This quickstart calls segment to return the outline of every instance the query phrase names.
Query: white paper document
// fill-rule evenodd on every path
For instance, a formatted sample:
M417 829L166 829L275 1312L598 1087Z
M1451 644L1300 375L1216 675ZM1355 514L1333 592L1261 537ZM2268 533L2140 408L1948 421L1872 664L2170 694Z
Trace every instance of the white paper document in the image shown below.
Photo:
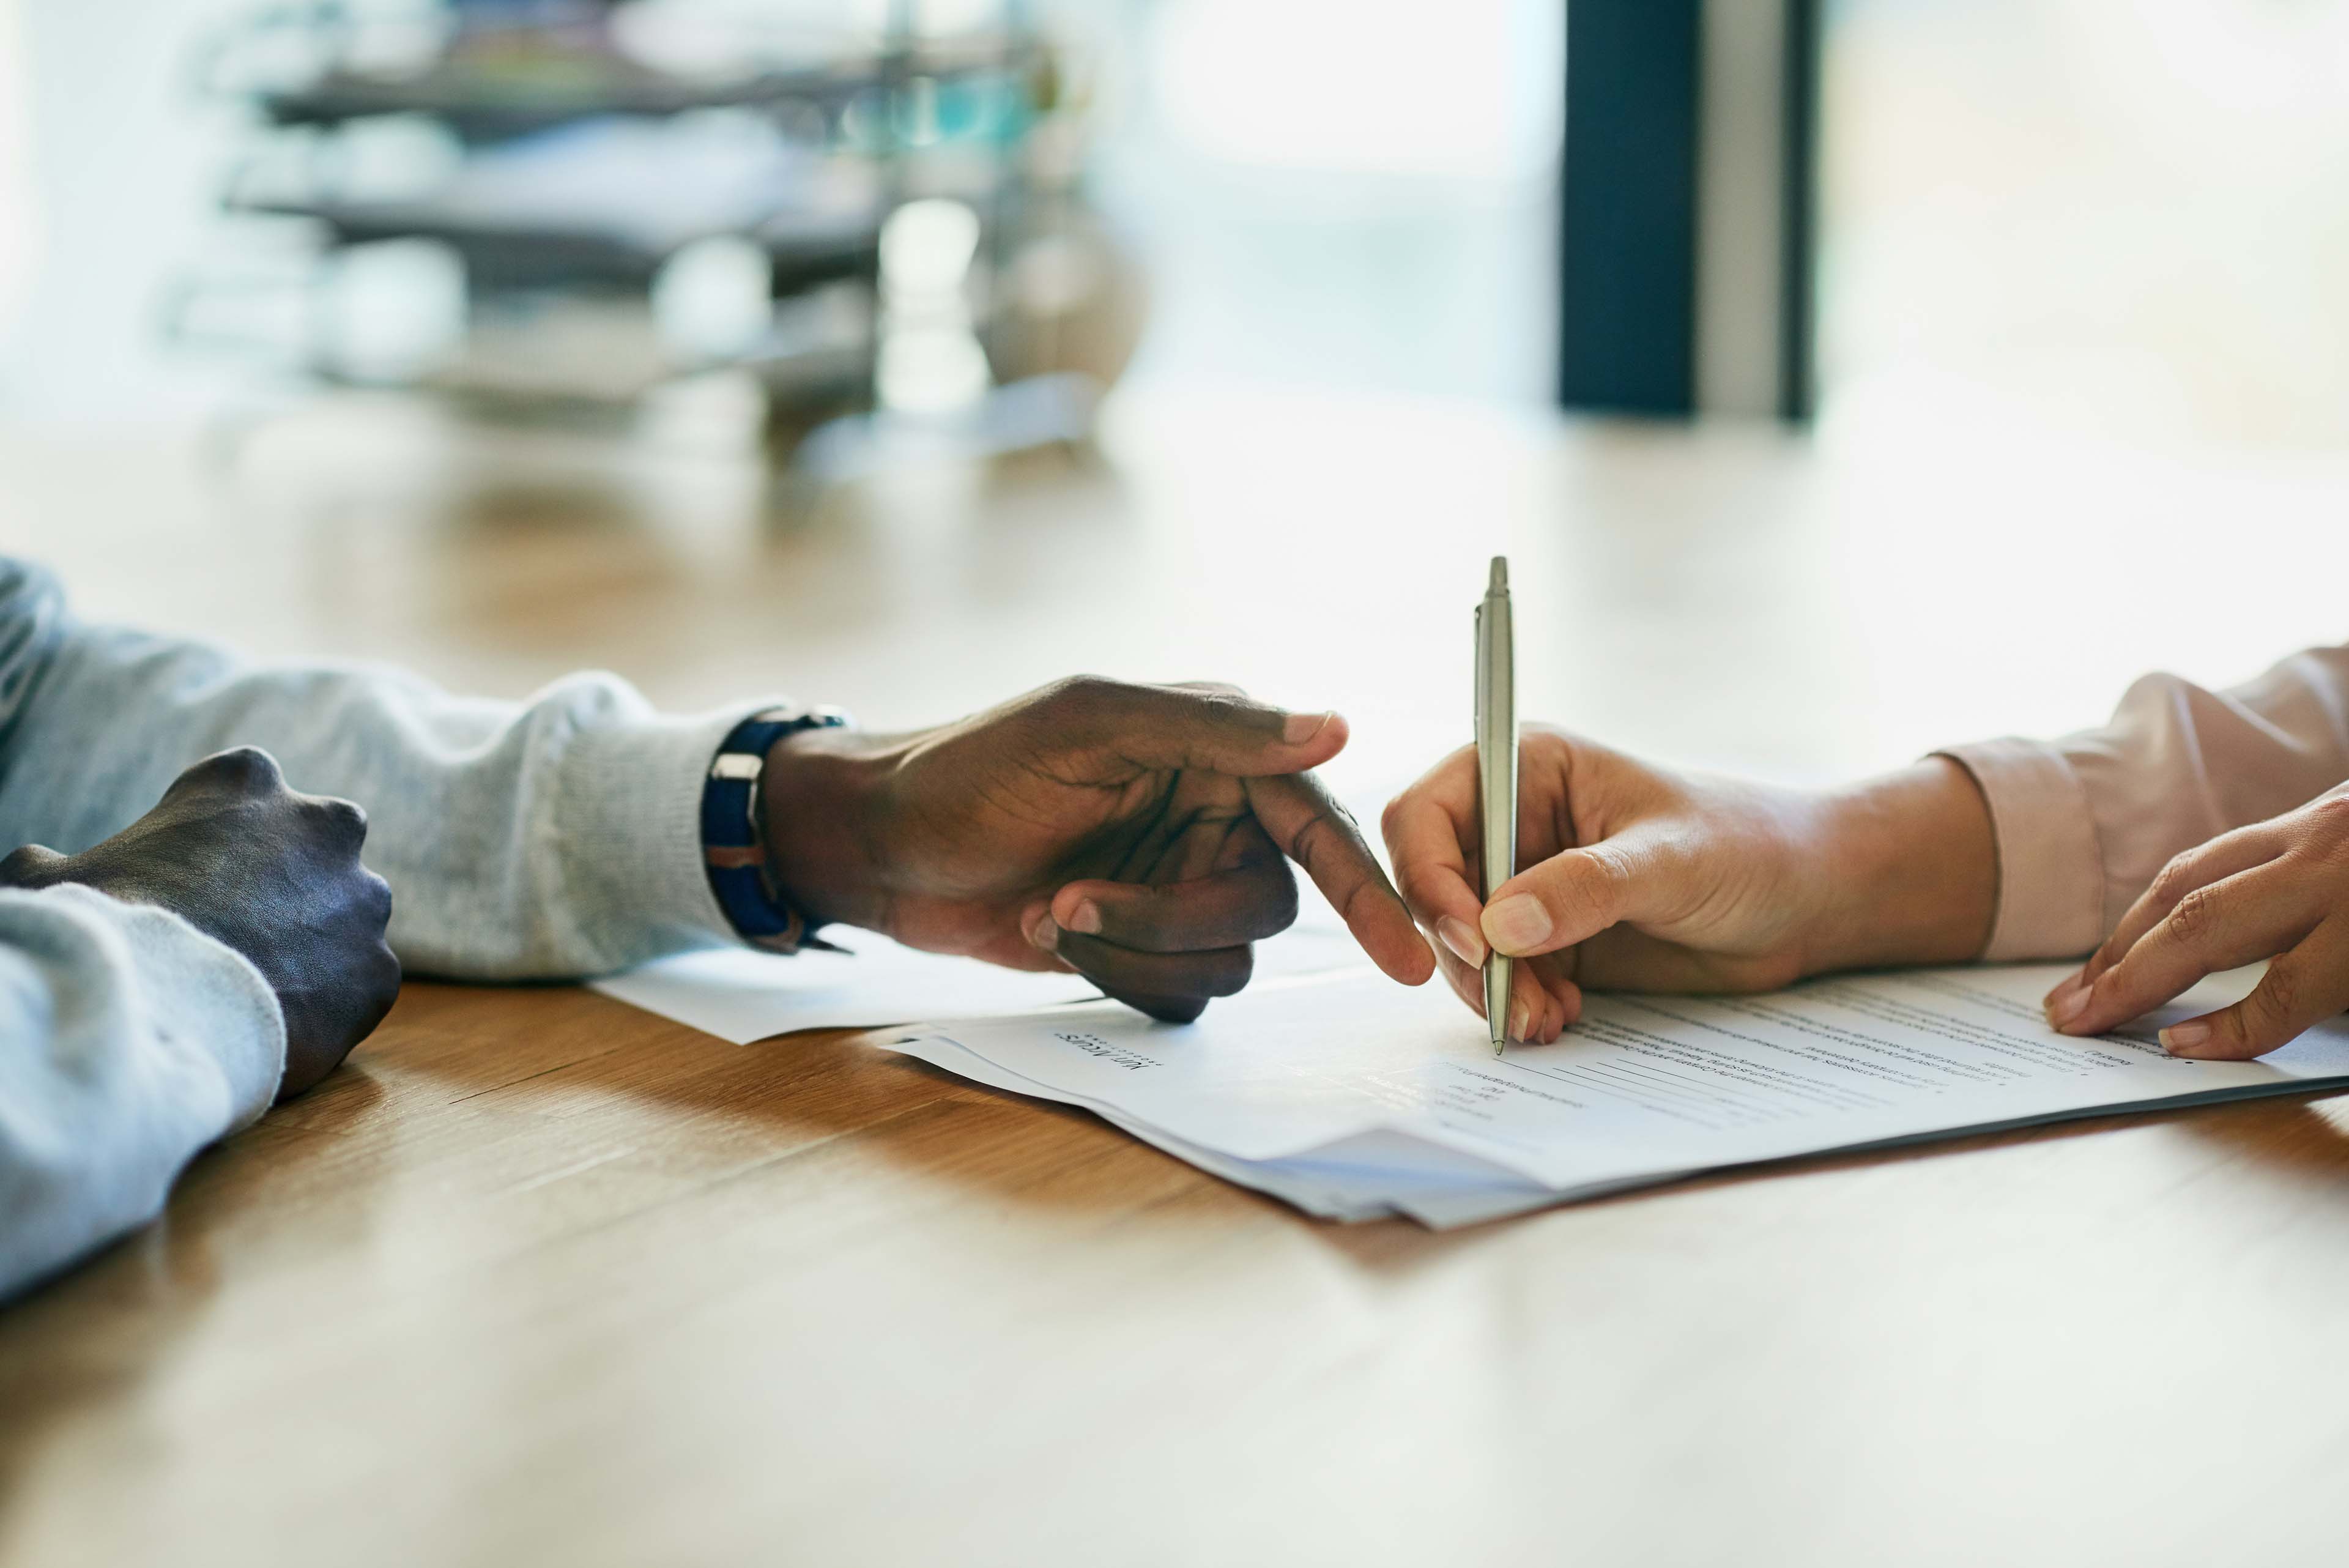
M1075 974L1016 971L971 960L910 950L874 932L846 931L837 937L846 953L811 949L788 957L745 948L719 948L682 954L592 982L594 990L740 1045L793 1031L820 1028L870 1028L914 1020L1017 1014L1101 998L1100 990ZM1325 971L1361 963L1362 954L1340 924L1309 918L1257 947L1256 974L1261 979Z
M2335 1020L2257 1063L2199 1063L2169 1057L2152 1036L2160 1024L2230 1002L2249 988L2251 974L2220 977L2120 1034L2075 1041L2047 1028L2038 1002L2069 966L1905 971L1826 979L1772 995L1733 998L1589 997L1582 1021L1557 1044L1491 1054L1482 1023L1439 985L1409 992L1367 971L1261 987L1215 1005L1195 1025L1163 1026L1110 1004L894 1031L882 1043L982 1084L1078 1106L1201 1168L1332 1219L1404 1213L1437 1227L1465 1223L1723 1167L2128 1109L2349 1085L2349 1027Z

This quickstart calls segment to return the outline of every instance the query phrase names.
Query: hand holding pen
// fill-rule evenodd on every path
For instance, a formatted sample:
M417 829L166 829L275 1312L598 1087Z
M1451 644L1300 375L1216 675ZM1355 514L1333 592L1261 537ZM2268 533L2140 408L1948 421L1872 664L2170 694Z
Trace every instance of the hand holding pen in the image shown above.
M1536 722L1519 732L1519 872L1492 888L1479 877L1478 763L1475 746L1458 748L1387 806L1382 823L1398 887L1415 920L1434 938L1445 980L1473 1012L1487 1012L1480 968L1492 951L1512 956L1506 1039L1551 1042L1581 1015L1584 990L1683 993L1769 992L1812 974L1857 968L1961 962L1979 955L1990 925L1997 865L1982 794L1958 763L1937 757L1836 790L1806 791L1669 769Z

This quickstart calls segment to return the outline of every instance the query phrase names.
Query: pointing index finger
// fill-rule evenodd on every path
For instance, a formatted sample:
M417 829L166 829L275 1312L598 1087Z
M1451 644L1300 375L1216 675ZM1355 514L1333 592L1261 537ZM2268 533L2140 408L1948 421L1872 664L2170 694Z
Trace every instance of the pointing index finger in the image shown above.
M1409 985L1422 984L1434 973L1433 957L1350 815L1311 774L1296 774L1247 780L1247 792L1254 815L1275 844L1307 873L1374 963L1392 978Z

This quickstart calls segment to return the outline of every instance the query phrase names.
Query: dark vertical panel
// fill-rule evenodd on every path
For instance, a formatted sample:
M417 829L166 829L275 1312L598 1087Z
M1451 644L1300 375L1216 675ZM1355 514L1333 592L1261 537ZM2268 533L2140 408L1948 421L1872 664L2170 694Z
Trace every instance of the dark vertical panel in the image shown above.
M1560 249L1560 401L1570 408L1682 416L1693 411L1696 196L1702 0L1568 0Z
M1815 262L1822 15L1821 0L1785 0L1782 194L1781 327L1779 337L1779 415L1787 421L1807 421L1815 410Z

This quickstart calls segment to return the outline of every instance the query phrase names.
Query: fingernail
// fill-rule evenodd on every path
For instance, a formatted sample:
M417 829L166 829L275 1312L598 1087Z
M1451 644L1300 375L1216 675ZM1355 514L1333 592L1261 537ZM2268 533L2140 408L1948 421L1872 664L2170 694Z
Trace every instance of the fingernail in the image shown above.
M1334 715L1333 711L1325 711L1318 714L1309 713L1291 714L1287 718L1284 728L1284 742L1293 745L1305 743L1312 740L1324 729Z
M1524 999L1516 999L1511 1004L1506 1033L1507 1040L1516 1043L1525 1043L1530 1027L1531 1017L1529 1004Z
M2189 1054L2209 1041L2212 1033L2211 1025L2199 1022L2187 1022L2161 1030L2159 1037L2165 1048L2174 1054Z
M1518 893L1490 906L1482 916L1483 931L1495 948L1505 953L1516 954L1537 945L1549 936L1554 927L1549 913L1536 896Z
M1097 935L1102 929L1102 918L1097 906L1089 900L1079 905L1066 922L1066 929L1081 934Z
M2050 998L2046 1005L2047 1016L2059 1030L2080 1016L2086 1009L2091 994L2091 986L2076 979Z
M1056 951L1061 929L1049 914L1040 919L1030 935L1031 944L1042 950L1049 952Z
M1465 922L1454 917L1444 917L1438 920L1436 928L1438 938L1461 961L1472 967L1481 967L1485 956L1485 945L1475 930Z

